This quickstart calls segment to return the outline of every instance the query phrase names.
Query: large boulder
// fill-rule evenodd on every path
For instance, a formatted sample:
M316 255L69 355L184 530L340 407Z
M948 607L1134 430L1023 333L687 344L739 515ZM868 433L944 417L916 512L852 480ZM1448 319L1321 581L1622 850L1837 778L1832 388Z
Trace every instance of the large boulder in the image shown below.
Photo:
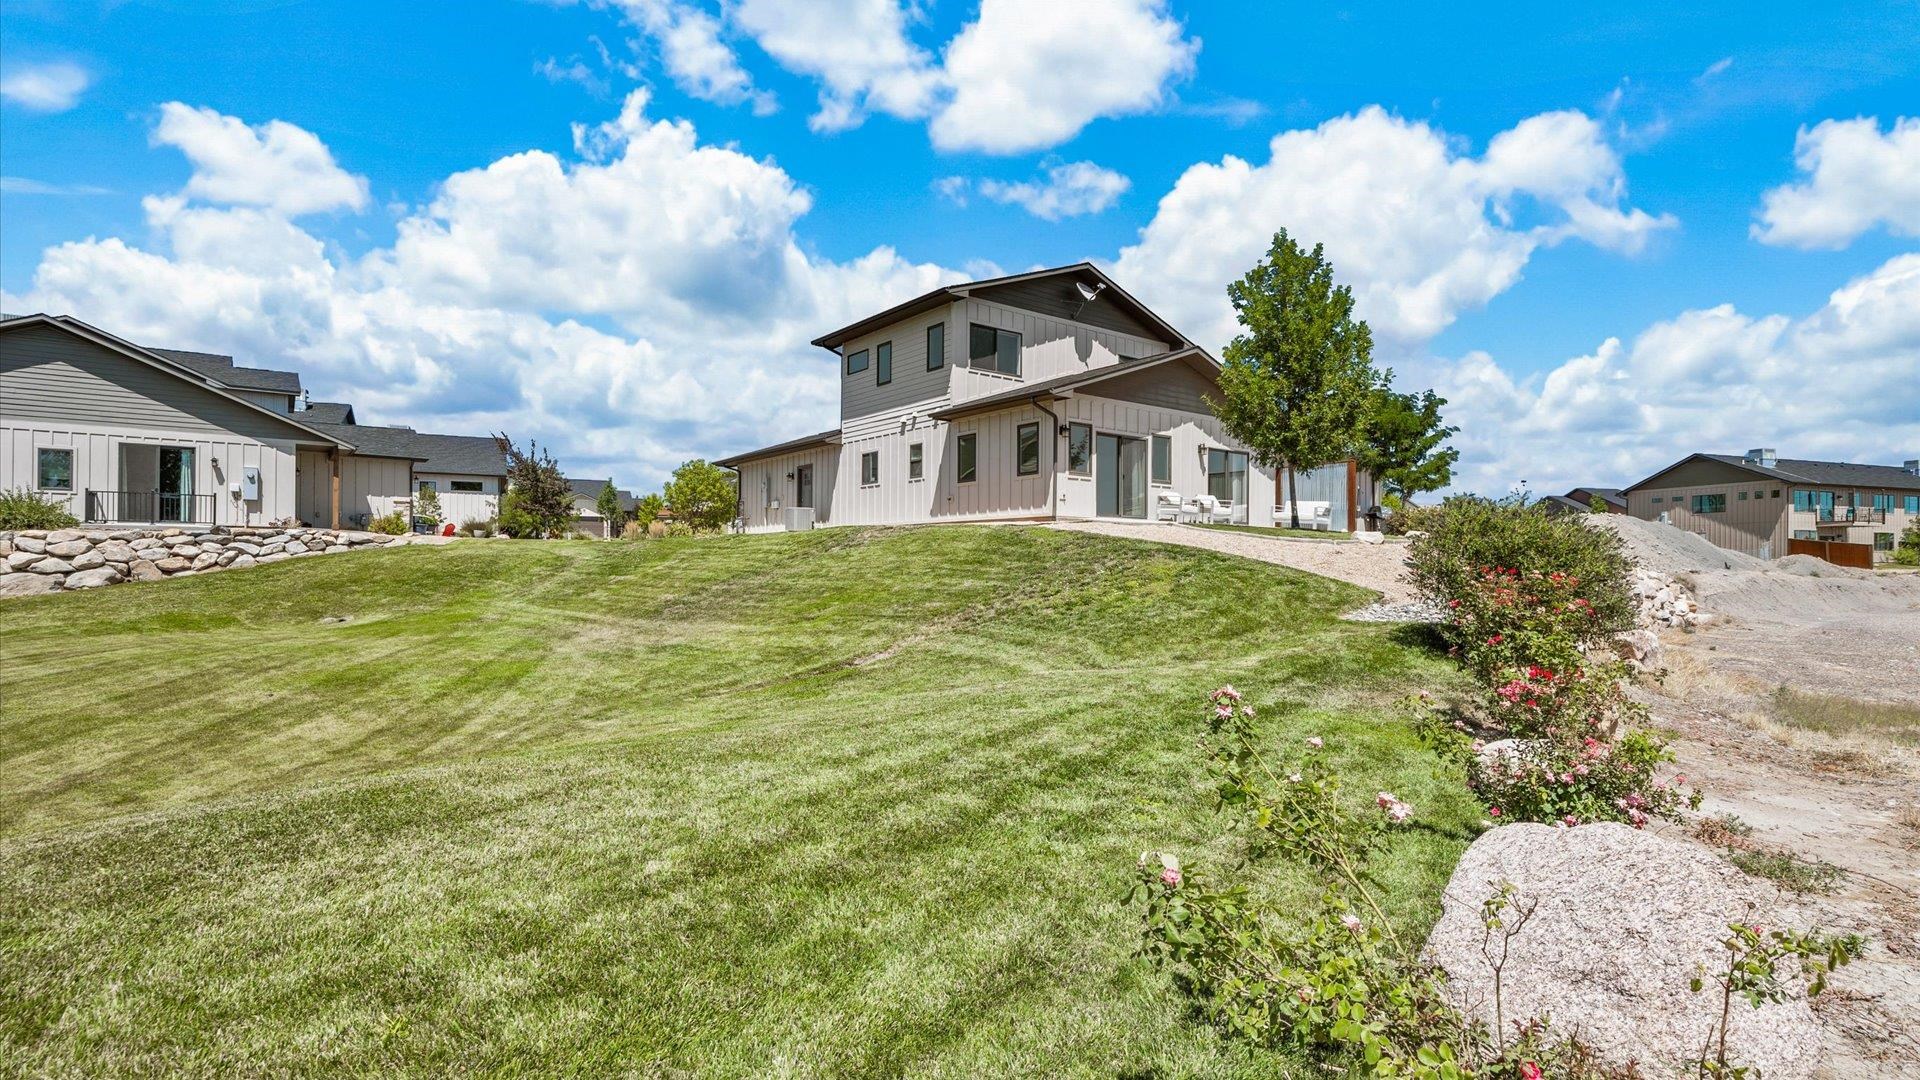
M118 570L109 565L77 572L68 576L65 581L65 587L69 589L83 589L100 587L119 583L123 579Z
M45 554L62 558L71 558L91 550L93 545L85 539L75 539L58 543L48 543Z
M62 588L62 579L57 576L45 575L26 572L0 573L0 596L12 596L31 595L56 592Z
M1647 1080L1696 1076L1693 1060L1718 1019L1721 1000L1712 984L1694 994L1689 981L1703 971L1724 970L1728 924L1739 921L1774 927L1799 921L1796 914L1779 910L1772 891L1700 846L1609 822L1568 828L1516 823L1483 833L1462 857L1445 892L1442 915L1426 945L1426 955L1448 973L1447 991L1460 1008L1493 1024L1493 968L1482 950L1487 938L1480 907L1502 881L1513 883L1515 905L1536 907L1512 941L1502 973L1503 1014L1508 1022L1550 1016L1553 1030L1578 1036L1615 1065L1635 1061ZM1803 996L1756 1009L1737 999L1731 1012L1729 1059L1774 1080L1810 1077L1820 1057L1820 1030Z
M14 535L12 542L17 552L24 552L36 554L44 554L48 545L44 538L25 533Z
M142 558L129 563L128 574L131 580L142 581L162 580L166 576L156 565L153 561Z

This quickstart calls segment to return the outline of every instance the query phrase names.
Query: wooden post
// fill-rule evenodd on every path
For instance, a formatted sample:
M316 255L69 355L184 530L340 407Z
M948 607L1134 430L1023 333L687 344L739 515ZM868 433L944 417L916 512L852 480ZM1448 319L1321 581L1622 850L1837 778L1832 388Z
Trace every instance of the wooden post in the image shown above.
M330 450L330 499L331 519L330 528L337 531L340 526L340 453L337 447Z
M1357 459L1350 458L1346 460L1347 526L1347 531L1351 533L1357 530Z

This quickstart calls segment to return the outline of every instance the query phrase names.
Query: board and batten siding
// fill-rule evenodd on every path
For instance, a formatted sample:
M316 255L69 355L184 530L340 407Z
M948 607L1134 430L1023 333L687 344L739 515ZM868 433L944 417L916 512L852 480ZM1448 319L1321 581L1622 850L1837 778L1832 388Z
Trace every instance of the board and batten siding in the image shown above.
M1088 423L1096 432L1151 439L1154 434L1170 436L1170 483L1156 483L1151 480L1151 446L1149 442L1149 517L1156 515L1160 494L1171 492L1188 500L1208 492L1207 473L1200 451L1204 447L1245 452L1244 447L1227 437L1219 420L1210 413L1082 393L1056 404L1063 422ZM1096 491L1094 475L1073 475L1066 472L1064 439L1058 439L1062 467L1060 517L1089 518L1096 517ZM1249 459L1246 522L1257 525L1274 524L1274 473ZM1097 384L1097 388L1120 390L1118 379Z
M902 417L930 411L946 403L956 355L964 355L965 345L955 343L953 304L900 321L845 344L838 360L841 383L841 430L857 437L897 424ZM945 361L939 369L927 369L927 328L936 324L945 326ZM881 343L892 343L891 382L879 385L874 351ZM847 357L863 350L869 355L866 370L852 374L846 372Z
M947 423L924 421L904 431L896 430L862 439L844 439L840 451L831 523L838 525L917 524L930 522L1036 518L1048 515L1048 417L1035 408L1022 406ZM1018 426L1036 421L1041 427L1040 471L1025 477L1017 474L1016 442ZM956 450L960 436L976 436L975 480L963 483L958 480ZM868 452L879 454L879 483L861 484L861 457ZM924 475L917 481L907 477L912 445L922 445Z
M259 524L291 516L295 511L295 446L314 436L173 374L53 326L31 325L0 332L0 487L35 488L39 447L73 449L75 491L49 493L65 501L75 516L85 518L84 491L151 490L151 478L123 476L122 445L186 447L194 450L194 493L213 496L214 524ZM230 485L241 480L245 467L261 470L261 498L246 501L232 496Z
M738 470L741 485L739 515L745 531L752 532L780 531L785 528L784 508L797 506L797 479L787 479L789 473L796 474L800 465L813 466L815 525L822 526L838 523L831 519L838 482L839 448L827 444L742 464ZM780 508L772 506L777 501Z
M503 482L502 477L467 474L416 472L413 477L415 487L424 482L433 482L441 511L441 521L458 525L470 521L490 521L498 518L498 500ZM480 492L459 492L451 489L455 480L465 482L478 482L482 487Z
M1735 470L1727 470L1730 478L1704 484L1635 489L1627 494L1628 513L1644 520L1658 520L1664 512L1672 525L1696 534L1719 547L1761 557L1785 556L1790 527L1791 488L1779 482ZM1725 513L1695 513L1691 508L1693 495L1725 495ZM1766 499L1751 498L1752 491L1766 492ZM1743 501L1737 497L1744 490L1750 497ZM1780 499L1770 496L1775 489L1781 492Z
M1169 347L1164 341L1116 332L971 298L958 303L950 327L950 354L955 358L950 400L955 404L1066 375L1077 374L1118 363L1122 358L1138 358L1166 352ZM1018 376L972 369L968 361L970 331L975 323L1021 334L1021 370Z
M340 523L343 528L363 528L372 518L385 516L398 510L412 489L412 462L407 459L343 454L340 463ZM297 516L305 524L325 527L331 525L331 465L325 452L302 450L299 455L298 481L299 493Z

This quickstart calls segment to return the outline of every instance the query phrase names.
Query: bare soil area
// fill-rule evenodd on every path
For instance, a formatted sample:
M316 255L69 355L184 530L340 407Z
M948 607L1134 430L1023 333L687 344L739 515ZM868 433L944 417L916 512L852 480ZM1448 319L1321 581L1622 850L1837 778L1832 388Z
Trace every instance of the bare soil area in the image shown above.
M1708 792L1701 818L1731 815L1750 830L1739 842L1751 851L1786 852L1805 862L1831 864L1842 871L1833 893L1782 894L1784 904L1807 924L1868 935L1866 957L1840 972L1815 1007L1825 1025L1829 1057L1821 1076L1920 1076L1920 751L1873 731L1815 731L1796 726L1773 705L1780 687L1829 698L1920 704L1920 576L1851 571L1799 557L1767 562L1714 547L1703 539L1668 526L1611 516L1595 520L1620 533L1637 562L1681 581L1713 620L1700 629L1662 633L1666 672L1636 689L1658 725L1672 733L1679 769ZM1205 548L1318 573L1374 589L1394 603L1416 599L1403 577L1405 546L1299 541L1176 526L1075 523L1062 528Z

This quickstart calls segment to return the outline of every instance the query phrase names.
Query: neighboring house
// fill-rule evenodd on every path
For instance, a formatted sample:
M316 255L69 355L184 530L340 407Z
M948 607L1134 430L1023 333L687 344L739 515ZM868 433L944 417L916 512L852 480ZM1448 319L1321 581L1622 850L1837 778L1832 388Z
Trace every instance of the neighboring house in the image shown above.
M1875 562L1889 559L1905 526L1920 519L1920 460L1908 460L1901 467L1780 458L1770 449L1756 449L1741 455L1694 454L1623 490L1630 514L1647 520L1665 519L1724 548L1770 558L1787 554L1789 540L1826 540L1871 545Z
M1089 263L942 287L813 341L836 355L841 386L839 427L721 460L739 476L740 526L748 532L836 525L1070 518L1157 519L1169 495L1188 500L1206 494L1231 503L1232 520L1264 525L1273 523L1275 476L1251 462L1246 448L1228 438L1205 400L1218 392L1219 363Z
M28 488L57 499L84 523L107 525L185 524L254 525L293 519L325 527L364 526L369 518L406 507L419 479L473 500L473 510L459 518L442 494L443 510L450 520L494 516L484 505L496 500L505 476L505 456L492 439L419 434L408 429L357 426L351 405L327 402L300 410L301 386L296 373L240 366L224 355L137 346L69 316L0 316L0 488Z
M1596 498L1600 500L1605 513L1624 514L1628 512L1628 503L1621 489L1605 487L1576 487L1564 495L1548 496L1541 499L1540 504L1548 513L1593 513L1593 503Z
M611 525L598 511L598 499L604 488L611 483L610 479L571 479L567 481L574 493L573 504L577 519L574 527L577 534L593 538L608 539L614 536ZM631 502L631 495L627 492L627 500Z
M82 522L101 524L262 524L294 517L302 466L318 470L323 491L341 471L390 468L391 461L361 454L353 443L304 422L289 410L299 392L297 375L234 366L230 358L142 347L63 315L0 316L0 488L30 488L60 501Z

